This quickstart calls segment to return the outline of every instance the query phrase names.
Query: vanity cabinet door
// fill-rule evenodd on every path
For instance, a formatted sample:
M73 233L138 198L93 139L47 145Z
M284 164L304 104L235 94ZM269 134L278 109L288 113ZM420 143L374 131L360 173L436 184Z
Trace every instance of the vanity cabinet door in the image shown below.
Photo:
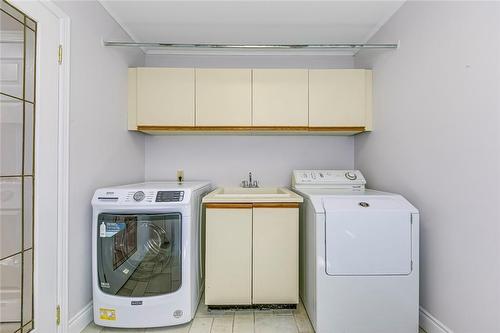
M299 287L298 282L299 249L298 245L299 239L298 204L283 203L285 204L270 204L267 208L265 203L261 205L255 204L253 210L253 304L297 304L299 299L298 291Z
M209 305L248 305L252 303L252 208L252 204L207 204L206 215L206 262L205 303ZM223 208L211 208L215 206Z

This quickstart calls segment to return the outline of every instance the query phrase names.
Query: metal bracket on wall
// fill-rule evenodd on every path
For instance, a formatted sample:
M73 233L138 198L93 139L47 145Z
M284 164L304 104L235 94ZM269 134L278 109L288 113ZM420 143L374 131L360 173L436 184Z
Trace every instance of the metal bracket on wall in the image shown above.
M63 60L63 50L62 45L59 45L58 50L58 64L61 65Z
M56 325L59 326L61 322L61 309L60 305L57 305L56 310Z

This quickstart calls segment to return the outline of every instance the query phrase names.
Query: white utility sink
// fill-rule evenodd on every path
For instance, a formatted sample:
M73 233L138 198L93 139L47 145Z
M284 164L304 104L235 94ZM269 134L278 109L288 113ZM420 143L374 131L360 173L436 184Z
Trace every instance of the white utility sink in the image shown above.
M292 193L281 188L274 187L262 188L244 188L238 187L240 188L234 187L236 188L219 188L214 194L214 196L219 197L281 197L290 197Z
M220 187L208 194L202 201L206 203L211 202L249 202L247 203L256 202L302 202L302 197L286 188L280 187L245 188L241 187Z

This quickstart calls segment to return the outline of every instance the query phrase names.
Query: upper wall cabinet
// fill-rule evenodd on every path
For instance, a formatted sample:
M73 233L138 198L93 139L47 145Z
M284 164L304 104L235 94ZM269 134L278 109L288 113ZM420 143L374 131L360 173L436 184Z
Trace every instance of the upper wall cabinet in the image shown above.
M329 127L333 126L344 127L363 126L367 130L371 130L371 70L347 69L335 69L323 70L309 70L309 127Z
M168 133L183 131L229 131L336 134L349 135L372 130L372 74L371 70L355 69L217 69L149 68L130 68L129 73L129 129L153 134Z
M132 129L137 129L137 126L195 126L195 108L194 104L195 98L195 73L194 69L173 68L130 68L129 73L129 117L132 113L132 119L129 118L129 127L133 127ZM135 113L136 117L134 127L133 114Z
M249 69L196 69L196 126L234 127L243 126L252 126L252 121L251 95L252 93L252 71Z
M253 126L291 126L308 127L308 69L253 69Z

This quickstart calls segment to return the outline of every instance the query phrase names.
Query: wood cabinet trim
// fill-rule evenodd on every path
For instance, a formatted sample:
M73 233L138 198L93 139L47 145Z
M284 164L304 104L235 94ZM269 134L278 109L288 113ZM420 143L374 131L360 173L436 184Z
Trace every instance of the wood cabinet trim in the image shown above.
M254 206L250 203L207 203L205 204L207 209L252 209Z
M332 132L330 131L347 132L355 132L359 131L360 132L365 131L365 127L310 127L309 126L308 131L319 131L317 132L325 131Z
M257 202L255 203L206 203L205 205L207 209L241 209L262 208L299 208L299 203L291 202Z
M299 208L299 203L295 203L286 202L282 203L253 203L253 208Z
M168 126L146 125L139 125L136 130L143 131L205 131L207 132L214 131L285 131L294 132L292 131L303 132L361 132L365 131L365 127L315 127L293 126L221 126Z

